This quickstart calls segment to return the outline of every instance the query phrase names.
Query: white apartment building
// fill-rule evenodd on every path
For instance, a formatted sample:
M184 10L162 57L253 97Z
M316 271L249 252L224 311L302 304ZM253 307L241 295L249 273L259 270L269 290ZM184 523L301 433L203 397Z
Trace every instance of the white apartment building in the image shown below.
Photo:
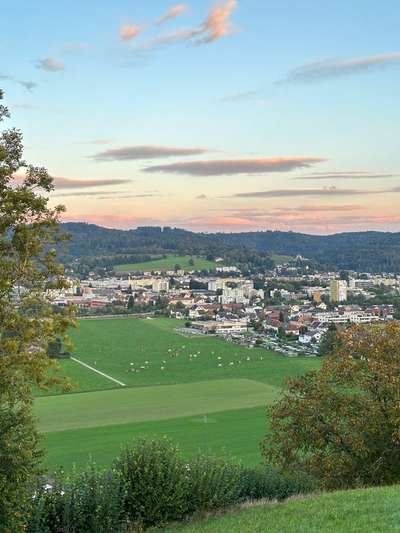
M249 298L246 297L244 293L244 289L240 287L234 288L225 287L222 294L219 298L220 304L230 304L234 303L239 304L243 304L247 305L249 302Z
M321 323L333 323L338 324L353 323L358 324L375 322L383 320L382 318L377 315L371 313L367 313L363 311L346 311L342 313L336 312L317 313L314 318Z

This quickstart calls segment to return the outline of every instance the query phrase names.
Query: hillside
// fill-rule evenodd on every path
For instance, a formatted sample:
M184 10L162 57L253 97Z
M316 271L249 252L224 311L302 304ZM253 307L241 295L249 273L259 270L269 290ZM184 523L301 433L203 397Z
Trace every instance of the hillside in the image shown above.
M296 499L281 503L267 504L231 512L223 516L209 519L186 526L181 526L166 530L170 533L249 533L315 533L359 533L363 532L376 533L399 531L400 517L400 486L394 486L350 491L343 491L315 496Z
M71 237L67 248L63 253L63 259L67 262L84 257L98 266L106 266L110 264L139 263L159 258L164 254L210 256L222 255L228 260L245 263L250 261L254 264L267 267L271 265L274 254L294 256L301 255L328 269L350 269L373 272L400 272L400 233L368 232L341 233L327 236L275 231L239 233L217 233L213 234L197 233L175 228L145 227L129 230L120 230L103 228L95 225L82 223L63 223L63 228Z

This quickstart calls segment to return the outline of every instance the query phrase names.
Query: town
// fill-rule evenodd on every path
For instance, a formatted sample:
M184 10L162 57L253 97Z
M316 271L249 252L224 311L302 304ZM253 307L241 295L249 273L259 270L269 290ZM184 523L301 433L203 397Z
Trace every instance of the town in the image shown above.
M349 271L329 272L312 269L312 273L307 273L308 260L300 256L276 265L262 275L243 276L238 267L223 264L223 258L215 257L215 269L208 271L196 271L196 261L191 259L189 268L181 268L178 263L173 270L152 270L136 272L134 263L130 271L120 272L116 269L101 276L92 272L82 280L74 276L73 271L69 271L69 288L53 295L54 306L74 305L80 317L119 316L139 315L148 317L162 315L182 320L183 324L179 331L186 335L218 335L229 341L249 346L257 346L283 353L288 356L305 355L312 356L321 355L321 340L329 329L345 328L349 324L365 324L399 318L399 308L393 303L400 294L400 276L396 274L374 274Z

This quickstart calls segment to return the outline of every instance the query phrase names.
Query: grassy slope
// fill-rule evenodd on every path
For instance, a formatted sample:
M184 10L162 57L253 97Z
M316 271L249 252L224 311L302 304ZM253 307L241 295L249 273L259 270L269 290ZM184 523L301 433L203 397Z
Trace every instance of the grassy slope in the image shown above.
M139 387L151 385L161 385L193 382L220 379L231 379L246 378L276 386L280 386L287 377L303 373L320 365L318 360L307 358L289 358L260 348L250 349L232 344L214 337L197 336L189 338L177 334L174 330L176 326L182 326L182 322L168 319L145 320L131 319L98 320L82 320L78 328L71 333L76 347L74 356L130 386ZM115 388L115 384L81 366L68 361L68 374L78 383L81 391L109 388ZM197 354L196 358L190 359L189 354ZM132 367L140 372L132 372ZM141 365L147 368L140 369Z
M199 452L239 457L245 465L254 465L260 463L261 459L259 445L267 429L265 411L265 407L251 408L218 412L207 415L184 417L167 420L160 420L54 432L44 434L44 444L48 451L46 458L46 464L49 469L56 469L61 466L69 469L73 463L80 465L85 465L90 457L94 458L97 464L101 466L108 466L119 453L122 446L130 443L134 438L145 435L150 436L167 436L179 445L184 455L189 457Z
M134 272L158 270L163 271L170 270L174 270L175 266L178 265L183 269L188 271L195 270L212 270L216 268L216 263L200 257L187 255L185 256L178 256L168 255L166 258L153 260L140 263L115 265L113 270L120 272ZM190 265L189 262L192 257L194 265Z
M375 533L382 533L390 531L400 531L400 486L337 492L277 504L269 504L231 513L219 518L212 518L198 523L167 530L171 533L175 532L190 533L263 533L267 531L271 533Z

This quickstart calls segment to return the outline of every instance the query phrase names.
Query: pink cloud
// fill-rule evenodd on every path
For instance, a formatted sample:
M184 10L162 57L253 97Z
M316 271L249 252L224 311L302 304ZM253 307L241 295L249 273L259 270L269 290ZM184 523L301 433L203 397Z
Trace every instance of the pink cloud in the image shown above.
M160 25L169 20L177 17L182 15L183 14L187 11L188 11L188 7L186 4L182 3L181 4L177 4L171 7L163 16L158 19L157 24Z
M136 38L142 32L142 28L138 25L133 25L125 24L121 26L119 31L119 35L122 40L129 41Z
M198 44L209 43L233 33L234 29L231 23L230 18L234 10L237 6L237 0L227 0L223 3L221 3L214 6L209 13L207 18L203 24L201 30L202 35L197 42Z

